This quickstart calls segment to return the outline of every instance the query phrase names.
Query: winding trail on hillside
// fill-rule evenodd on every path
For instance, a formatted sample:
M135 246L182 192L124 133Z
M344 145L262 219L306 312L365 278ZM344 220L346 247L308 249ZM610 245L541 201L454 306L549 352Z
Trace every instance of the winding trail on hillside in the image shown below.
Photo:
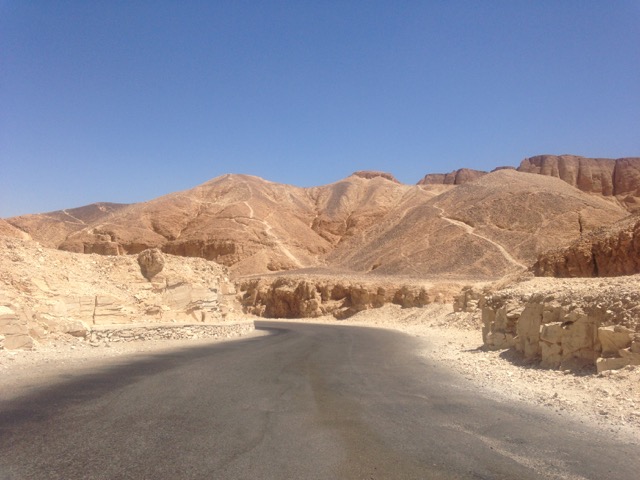
M261 223L265 228L265 233L281 252L284 255L298 267L304 267L301 261L284 245L279 237L272 232L273 226L265 220L255 218L255 211L246 199L243 203L249 210L248 217L251 220ZM250 198L254 196L251 187L247 184L248 189L250 194Z
M528 267L515 259L503 246L489 238L475 232L475 228L461 221L446 217L444 209L436 205L432 205L439 210L438 217L453 225L463 229L468 233L489 243L496 247L508 262L515 266L526 269Z

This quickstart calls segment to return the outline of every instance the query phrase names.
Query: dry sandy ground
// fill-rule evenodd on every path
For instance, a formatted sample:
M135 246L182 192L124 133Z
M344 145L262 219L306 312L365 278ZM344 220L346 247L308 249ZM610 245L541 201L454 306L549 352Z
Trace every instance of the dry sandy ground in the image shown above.
M530 365L524 365L506 352L481 350L482 342L478 319L469 314L453 314L450 305L432 305L426 308L402 309L394 304L381 308L362 312L346 320L338 322L332 317L299 320L295 322L327 323L396 329L425 339L425 346L421 354L445 364L480 392L508 402L517 401L543 406L558 415L572 417L581 422L595 425L616 435L627 437L634 443L640 443L640 367L630 367L597 375L593 372L566 372L540 369ZM0 400L24 394L47 382L89 372L98 367L120 363L132 357L154 354L173 349L207 344L221 340L150 341L112 344L108 347L92 347L76 339L62 336L32 351L0 351Z

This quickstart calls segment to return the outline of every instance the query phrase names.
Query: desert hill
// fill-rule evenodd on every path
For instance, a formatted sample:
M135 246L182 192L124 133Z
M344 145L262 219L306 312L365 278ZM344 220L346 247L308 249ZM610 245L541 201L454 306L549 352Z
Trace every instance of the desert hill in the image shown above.
M441 275L488 278L497 278L512 270L530 266L543 251L564 246L592 229L615 222L629 214L619 203L605 200L602 196L585 193L557 178L501 169L472 180L450 184L404 185L384 172L357 172L344 180L325 186L305 188L279 184L248 175L224 175L189 190L173 193L147 202L129 205L101 204L46 214L17 217L5 220L10 228L18 229L43 245L79 253L134 254L149 248L158 248L169 254L213 260L229 267L235 276L314 268L343 272L410 276Z
M512 270L526 267L535 261L537 254L548 249L565 245L584 232L627 216L625 209L597 197L588 195L555 178L529 175L511 170L498 170L474 181L457 186L430 198L416 194L410 195L379 224L339 247L327 257L330 264L345 265L356 271L373 271L386 274L402 273L412 275L461 275L473 277L499 277Z
M9 226L20 230L22 235L1 225L8 222L0 220L0 234L18 238L34 238L45 247L57 248L69 235L82 229L88 225L109 217L114 213L127 206L126 204L108 203L96 203L90 205L46 213L20 216L11 218Z

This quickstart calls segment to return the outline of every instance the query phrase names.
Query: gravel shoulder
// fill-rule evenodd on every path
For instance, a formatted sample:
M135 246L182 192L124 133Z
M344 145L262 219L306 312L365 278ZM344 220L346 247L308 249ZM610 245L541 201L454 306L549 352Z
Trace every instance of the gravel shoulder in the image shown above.
M374 327L398 330L425 339L425 347L419 354L442 363L462 376L469 386L482 393L502 398L505 402L518 401L542 407L559 416L569 416L579 422L597 427L614 435L627 437L635 443L640 442L640 367L629 366L617 371L608 371L598 375L591 371L577 372L547 370L524 364L509 351L485 351L482 347L479 320L468 314L452 313L451 305L431 305L425 308L402 309L394 304L380 308L361 312L347 320L337 321L332 317L291 320L296 322L325 323ZM88 373L99 368L130 361L135 358L230 340L203 339L199 340L159 340L126 342L93 347L76 338L61 335L31 351L0 351L0 401L21 396L52 382ZM258 330L245 338L266 333Z

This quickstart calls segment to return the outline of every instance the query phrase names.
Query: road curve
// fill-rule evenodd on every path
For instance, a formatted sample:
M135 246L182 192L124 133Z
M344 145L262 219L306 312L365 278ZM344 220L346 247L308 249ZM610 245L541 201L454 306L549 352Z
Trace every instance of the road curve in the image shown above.
M483 396L442 367L415 354L416 349L425 347L421 340L399 333L369 328L270 322L258 322L257 327L270 330L270 335L147 356L50 385L30 395L0 404L0 480L44 479L377 479L528 479L549 478L634 480L640 468L640 446L606 435L536 409Z

